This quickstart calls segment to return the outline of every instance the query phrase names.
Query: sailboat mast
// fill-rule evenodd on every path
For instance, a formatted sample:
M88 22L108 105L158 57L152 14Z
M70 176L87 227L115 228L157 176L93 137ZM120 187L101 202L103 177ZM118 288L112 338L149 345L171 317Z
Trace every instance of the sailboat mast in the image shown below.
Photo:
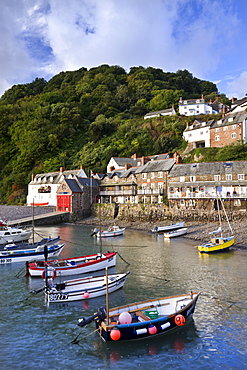
M218 189L216 189L216 196L217 206L219 219L221 234L221 238L222 236L222 227L221 216L219 206L219 200L218 193Z

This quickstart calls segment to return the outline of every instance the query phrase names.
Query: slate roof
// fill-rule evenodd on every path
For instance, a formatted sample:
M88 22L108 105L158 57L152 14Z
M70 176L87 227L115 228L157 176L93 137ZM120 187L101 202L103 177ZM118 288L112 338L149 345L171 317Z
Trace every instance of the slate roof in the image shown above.
M225 174L247 174L247 161L229 161L225 162L208 162L196 163L184 164L174 165L170 172L168 176L169 178L173 177L188 176L218 175Z
M173 108L168 108L170 109L166 109L158 111L150 112L146 114L145 114L144 118L145 117L156 115L160 115L161 113L161 115L166 113L170 113L174 112L172 111L176 109Z
M174 158L169 158L171 159L161 160L156 160L150 161L145 164L144 165L139 167L135 172L136 174L141 173L145 173L163 171L169 171L175 163L176 162Z
M82 192L84 186L91 186L92 183L92 186L99 186L99 181L94 179L86 178L79 178L78 176L77 180L75 179L66 179L64 180L67 184L73 193L80 192Z
M81 170L68 170L61 172L59 171L46 173L38 174L35 177L35 179L40 179L40 181L31 181L30 184L40 184L44 183L49 184L49 183L56 184L60 183L61 176L63 176L66 178L70 176L71 175L78 176L81 172ZM51 182L50 178L54 178L53 179Z
M237 124L243 122L244 118L246 115L246 113L241 111L240 112L232 113L228 115L227 115L223 118L221 120L215 121L214 122L211 127L212 128L214 128L228 125ZM230 122L229 120L230 118Z
M205 122L203 121L195 120L192 125L188 126L184 131L185 133L185 131L189 131L197 129L199 129L207 127L211 127L213 124L215 120L213 119L210 120Z

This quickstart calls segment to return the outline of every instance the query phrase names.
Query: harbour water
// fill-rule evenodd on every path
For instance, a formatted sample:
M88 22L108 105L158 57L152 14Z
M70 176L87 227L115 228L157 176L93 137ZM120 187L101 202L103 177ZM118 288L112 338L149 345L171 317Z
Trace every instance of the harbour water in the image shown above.
M246 284L247 276L247 251L233 251L211 255L199 254L193 240L182 238L167 240L161 235L154 234L149 231L138 231L127 229L124 236L106 239L102 243L90 236L92 227L86 226L65 224L54 227L40 227L35 230L42 236L60 236L66 245L61 255L64 258L99 252L101 247L103 251L114 250L118 252L116 268L109 269L109 273L131 271L123 289L109 295L109 307L132 302L171 295L177 295L191 291L201 291L193 319L180 329L172 334L128 343L104 343L95 330L93 322L82 329L77 326L77 318L92 316L99 306L106 305L104 297L62 304L52 303L47 307L43 292L36 294L31 292L42 287L44 283L39 279L24 277L24 262L0 266L1 282L0 370L11 369L47 369L51 370L62 369L134 369L243 369L247 368L247 342L246 338L247 324ZM81 341L76 345L71 343L80 332Z

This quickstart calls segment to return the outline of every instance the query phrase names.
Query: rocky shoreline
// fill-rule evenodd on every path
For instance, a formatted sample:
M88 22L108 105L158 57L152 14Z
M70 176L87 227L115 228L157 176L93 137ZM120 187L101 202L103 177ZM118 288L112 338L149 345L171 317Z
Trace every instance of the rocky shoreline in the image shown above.
M110 226L115 223L121 227L129 228L137 230L146 231L151 231L156 225L161 226L161 222L156 223L152 222L134 221L136 222L131 221L131 222L121 220L121 221L109 219L105 219L101 221L96 217L91 217L77 222L77 224L91 225L93 227L99 227L100 223L102 228ZM186 227L189 227L188 233L182 236L200 242L207 242L209 239L209 232L213 231L218 229L218 223L207 223L206 225L198 224L195 225L195 222L186 222ZM233 232L235 236L235 244L229 249L234 250L242 250L247 251L247 222L234 221L231 225ZM222 230L229 230L227 223L222 223ZM169 224L167 220L165 224Z

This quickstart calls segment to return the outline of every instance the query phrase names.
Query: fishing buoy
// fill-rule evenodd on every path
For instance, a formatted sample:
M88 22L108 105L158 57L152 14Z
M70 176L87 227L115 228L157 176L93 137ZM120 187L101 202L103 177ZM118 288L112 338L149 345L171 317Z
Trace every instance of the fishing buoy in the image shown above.
M177 326L182 326L184 325L186 320L184 316L180 314L178 315L176 315L174 319L174 321Z
M130 324L132 322L132 318L129 312L122 312L119 316L119 323L122 324Z
M83 296L85 299L89 298L90 294L86 291L87 292L84 292Z
M152 335L157 333L157 327L154 325L150 325L148 328L148 329L149 334L153 334Z
M111 329L110 336L113 341L116 341L120 339L121 335L121 333L119 329L115 328L112 330Z

